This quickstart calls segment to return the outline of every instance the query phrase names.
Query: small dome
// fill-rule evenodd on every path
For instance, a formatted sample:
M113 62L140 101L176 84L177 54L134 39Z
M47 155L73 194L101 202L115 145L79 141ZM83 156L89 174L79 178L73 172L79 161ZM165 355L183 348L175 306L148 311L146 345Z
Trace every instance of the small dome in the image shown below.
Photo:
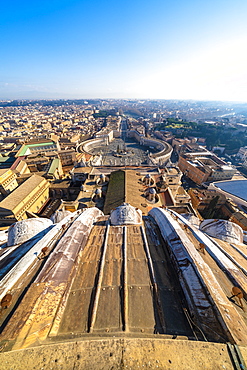
M57 223L61 221L67 216L70 214L73 214L70 211L66 210L58 210L51 216L50 220L51 219L53 223Z
M181 216L182 216L194 226L199 227L201 221L200 220L200 219L193 214L192 213L188 213L184 214L182 212Z
M156 194L156 190L153 188L149 188L149 193L152 194Z
M133 225L140 224L142 221L142 214L141 210L137 209L129 204L127 203L123 203L122 205L113 210L110 216L111 224L114 225L129 225L127 224Z
M199 229L213 237L225 241L229 243L243 243L243 232L242 228L238 225L232 222L225 220L206 219L201 222Z
M97 188L95 191L96 196L97 195L100 195L102 193L101 189Z
M151 177L150 173L149 175L148 173L145 177L145 178L150 179Z
M54 224L52 222L50 219L42 218L32 218L28 219L17 222L10 227L8 231L8 240L7 245L10 246L21 244L44 231Z

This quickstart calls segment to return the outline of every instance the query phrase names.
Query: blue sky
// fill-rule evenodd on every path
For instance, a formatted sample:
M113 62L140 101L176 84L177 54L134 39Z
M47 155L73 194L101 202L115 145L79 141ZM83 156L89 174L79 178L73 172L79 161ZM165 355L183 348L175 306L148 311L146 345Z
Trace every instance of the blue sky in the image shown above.
M15 1L1 3L0 21L1 43L0 76L0 99L29 98L140 98L191 99L247 101L247 29L246 25L247 7L247 0L187 0L155 0L151 1L129 0L86 1L82 0Z

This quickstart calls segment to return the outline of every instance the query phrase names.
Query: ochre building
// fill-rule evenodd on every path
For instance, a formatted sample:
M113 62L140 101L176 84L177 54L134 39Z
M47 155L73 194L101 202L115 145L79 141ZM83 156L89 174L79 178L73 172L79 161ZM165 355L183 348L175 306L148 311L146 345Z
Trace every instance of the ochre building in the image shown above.
M28 218L27 212L31 212L35 213L39 211L48 198L49 194L49 182L41 176L33 175L29 178L10 194L6 198L0 202L0 222L1 226L9 225L17 221L23 220Z

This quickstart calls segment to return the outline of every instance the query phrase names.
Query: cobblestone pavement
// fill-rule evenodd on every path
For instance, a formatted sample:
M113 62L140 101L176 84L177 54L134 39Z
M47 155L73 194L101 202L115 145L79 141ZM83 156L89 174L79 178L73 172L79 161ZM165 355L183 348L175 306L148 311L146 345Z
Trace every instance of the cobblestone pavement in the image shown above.
M101 153L103 156L103 165L111 165L116 166L133 165L137 166L140 165L149 165L148 153L155 152L147 146L142 146L133 140L127 139L124 141L121 139L114 139L108 146L104 146L96 148L92 151L92 154L97 154ZM120 157L113 155L122 150L126 150L128 154L124 154Z

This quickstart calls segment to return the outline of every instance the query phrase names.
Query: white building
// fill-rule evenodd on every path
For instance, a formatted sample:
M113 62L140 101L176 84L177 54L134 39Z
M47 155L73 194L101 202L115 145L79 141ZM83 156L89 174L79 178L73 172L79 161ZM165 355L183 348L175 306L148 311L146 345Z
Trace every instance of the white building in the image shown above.
M243 147L241 147L238 152L237 155L241 160L245 161L247 158L247 146Z

